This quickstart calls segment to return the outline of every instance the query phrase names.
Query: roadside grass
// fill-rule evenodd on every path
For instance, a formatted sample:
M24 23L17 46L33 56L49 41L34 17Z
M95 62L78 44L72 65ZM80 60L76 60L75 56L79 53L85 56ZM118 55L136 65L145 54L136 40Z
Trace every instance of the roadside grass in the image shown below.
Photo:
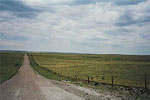
M45 76L49 77L53 77L55 80L55 76L61 76L65 77L60 79L62 80L63 79L70 78L74 80L79 79L77 80L87 81L88 76L90 77L90 81L93 81L98 82L111 84L111 78L113 75L114 79L114 84L122 85L127 86L140 87L144 87L145 77L146 74L147 78L147 87L150 88L150 56L145 56L125 55L102 55L82 54L66 54L48 53L31 53L28 55L32 56L35 61L40 67L40 69L44 69L48 70L48 72L42 72ZM55 75L48 75L46 74L50 71L51 72L57 74Z
M17 73L19 69L22 64L23 60L23 57L24 53L20 53L19 51L19 53L15 52L0 52L0 84L1 84L12 77L13 76Z
M75 81L75 80L68 77L64 76L60 74L58 74L46 68L42 67L38 64L37 64L32 56L29 56L30 64L35 73L38 72L38 74L39 74L49 79L56 80L60 81L63 80Z
M121 55L101 55L69 54L45 53L29 53L28 55L29 57L31 66L34 71L37 72L45 77L49 79L55 80L64 81L85 87L92 88L98 92L107 94L108 92L112 94L122 98L122 100L132 100L136 99L143 100L149 100L150 96L150 90L149 86L150 80L148 76L150 73L149 74L150 68L150 56L141 56ZM148 90L144 89L144 76L147 75L147 84ZM113 75L115 79L113 88L112 89L111 78L112 74ZM94 75L95 77L96 76L102 80L98 80L94 79ZM90 83L88 83L87 77L90 76ZM126 75L123 77L119 75L121 75ZM93 65L95 67L89 67ZM115 69L112 68L117 68Z

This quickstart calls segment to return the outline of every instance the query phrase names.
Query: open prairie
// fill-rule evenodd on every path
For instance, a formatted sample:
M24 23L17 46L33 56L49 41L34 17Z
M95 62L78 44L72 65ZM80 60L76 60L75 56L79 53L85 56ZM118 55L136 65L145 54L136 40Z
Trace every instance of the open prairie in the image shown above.
M57 74L80 80L82 81L87 80L89 75L89 80L97 82L108 83L110 83L111 85L112 79L112 75L113 77L114 84L115 84L127 86L140 87L145 87L145 77L147 82L146 83L148 88L150 88L150 56L146 56L128 55L105 55L85 54L75 54L47 53L33 53L31 54L37 64L42 67L48 69Z
M22 64L23 60L23 57L24 53L9 52L0 52L0 84L7 80L17 73Z

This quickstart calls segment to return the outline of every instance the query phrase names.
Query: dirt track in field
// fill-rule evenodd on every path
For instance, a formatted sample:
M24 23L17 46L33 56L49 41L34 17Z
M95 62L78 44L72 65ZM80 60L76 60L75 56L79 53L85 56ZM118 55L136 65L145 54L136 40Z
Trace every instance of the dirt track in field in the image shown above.
M121 99L114 96L101 94L96 92L93 90L85 88L70 84L47 79L39 75L34 73L30 66L29 60L27 55L24 56L24 61L23 65L20 69L18 73L12 78L4 83L0 85L0 100L119 100Z

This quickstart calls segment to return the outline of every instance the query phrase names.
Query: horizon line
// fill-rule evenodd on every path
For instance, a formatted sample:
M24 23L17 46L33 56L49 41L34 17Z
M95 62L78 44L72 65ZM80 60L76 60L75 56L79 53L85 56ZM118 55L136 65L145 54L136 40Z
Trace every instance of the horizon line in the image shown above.
M134 54L120 53L95 53L81 52L65 52L61 51L63 52L59 51L48 51L44 50L46 51L34 50L14 50L10 49L12 50L6 50L8 49L2 50L0 48L0 51L5 51L3 52L7 51L10 52L8 51L13 52L28 52L41 53L62 53L66 54L64 53L69 54L91 54L95 55L93 54L100 55L134 55L137 56L135 55L143 56L141 55L146 56L150 56L150 54Z

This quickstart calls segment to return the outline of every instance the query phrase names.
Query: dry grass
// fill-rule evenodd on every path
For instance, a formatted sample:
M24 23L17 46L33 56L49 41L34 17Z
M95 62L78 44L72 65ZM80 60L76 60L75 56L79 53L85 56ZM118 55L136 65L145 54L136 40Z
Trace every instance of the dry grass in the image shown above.
M23 57L24 53L9 52L5 53L7 52L3 53L5 52L0 52L0 84L12 77L12 76L16 74L22 64L23 60Z
M114 84L124 85L127 86L144 87L144 78L146 74L147 76L147 77L148 88L150 88L150 77L149 78L150 74L150 56L143 56L123 55L99 55L79 54L66 54L48 53L32 53L32 54L35 60L40 66L48 69L59 74L73 78L76 78L76 74L79 80L87 80L87 77L90 76L90 80L96 81L98 82L111 83L111 76L114 76Z

